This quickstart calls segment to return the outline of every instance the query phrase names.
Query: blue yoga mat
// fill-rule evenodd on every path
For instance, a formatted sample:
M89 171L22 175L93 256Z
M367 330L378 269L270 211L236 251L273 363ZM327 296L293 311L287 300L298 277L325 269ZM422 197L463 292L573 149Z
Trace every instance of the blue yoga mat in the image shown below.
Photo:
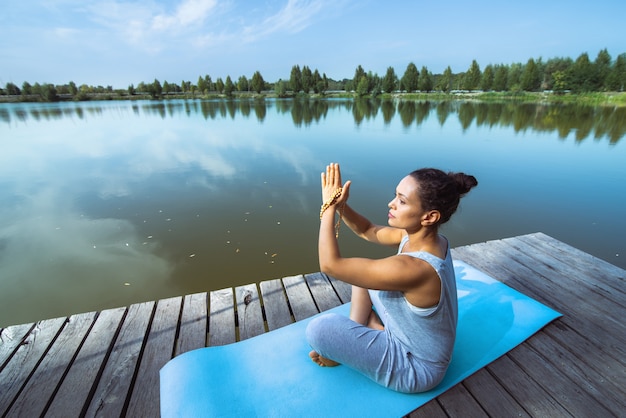
M380 386L348 367L322 368L312 362L308 355L310 349L304 335L308 319L253 338L225 346L209 347L188 352L169 361L160 371L160 397L162 417L333 417L380 417L403 416L434 398L515 347L555 318L560 314L462 262L454 261L459 301L459 320L453 358L443 382L433 390L418 394L402 394ZM349 303L331 310L345 315L349 315Z

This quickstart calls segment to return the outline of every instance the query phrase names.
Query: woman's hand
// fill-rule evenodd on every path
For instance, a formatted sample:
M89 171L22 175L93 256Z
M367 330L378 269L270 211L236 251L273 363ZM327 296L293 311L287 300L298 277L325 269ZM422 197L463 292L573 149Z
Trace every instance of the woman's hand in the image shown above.
M339 164L335 163L331 163L326 167L326 171L321 173L322 203L327 202L334 197L338 189L343 188L340 197L339 195L333 204L344 204L347 202L349 194L350 181L348 181L344 184L342 184L341 174Z

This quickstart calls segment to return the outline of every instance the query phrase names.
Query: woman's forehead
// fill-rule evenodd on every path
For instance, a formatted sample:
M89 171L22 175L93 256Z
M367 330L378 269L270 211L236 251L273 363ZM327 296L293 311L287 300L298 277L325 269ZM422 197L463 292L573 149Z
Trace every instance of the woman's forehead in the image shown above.
M418 188L418 184L417 180L412 177L413 176L408 175L401 180L398 184L396 190L399 193L404 195L408 197L411 196L415 196Z

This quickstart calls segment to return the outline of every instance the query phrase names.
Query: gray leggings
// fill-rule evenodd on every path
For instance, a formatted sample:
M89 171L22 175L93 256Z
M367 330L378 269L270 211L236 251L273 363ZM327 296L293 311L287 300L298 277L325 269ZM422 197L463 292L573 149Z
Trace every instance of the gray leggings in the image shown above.
M308 325L306 331L306 338L313 349L322 356L353 368L381 385L400 392L409 393L414 393L426 391L437 385L443 378L446 370L418 360L399 342L394 338L387 329L383 331L375 330L351 320L345 316L333 313L328 313L313 318Z

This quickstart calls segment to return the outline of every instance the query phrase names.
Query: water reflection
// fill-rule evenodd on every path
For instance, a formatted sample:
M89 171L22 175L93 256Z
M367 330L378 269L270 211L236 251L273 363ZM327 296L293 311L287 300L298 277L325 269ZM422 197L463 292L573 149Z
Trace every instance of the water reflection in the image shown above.
M390 100L302 99L268 100L189 100L0 105L0 137L3 141L0 165L0 325L15 323L242 284L318 270L316 246L319 203L319 172L328 161L341 161L354 184L351 202L373 220L386 219L386 205L398 179L421 164L466 171L479 176L480 186L463 204L464 208L444 232L455 246L539 231L618 264L624 258L623 236L615 232L626 228L621 212L626 202L623 143L613 147L624 135L624 109L560 106ZM365 245L342 228L341 244L347 255L381 256L378 249ZM598 210L588 211L588 201L596 202Z
M389 125L397 115L405 128L422 125L430 116L435 116L442 126L451 117L456 117L464 131L473 125L493 127L512 127L516 133L531 130L538 132L556 132L560 138L566 138L573 132L577 141L588 139L607 139L611 144L615 144L626 135L626 107L596 107L572 104L555 105L528 103L486 103L467 101L444 101L438 102L422 101L361 99L304 99L266 100L262 99L201 101L197 100L156 101L132 103L132 111L136 114L157 116L163 119L186 115L190 117L200 114L207 120L219 118L254 117L260 122L264 121L268 112L274 110L282 114L290 113L294 125L298 127L320 122L325 118L330 110L341 108L351 113L357 126L365 120L376 118L380 112L385 123ZM82 119L101 115L105 109L115 108L115 104L92 102L63 106L40 104L10 105L0 106L0 120L6 124L36 122L75 117ZM129 110L126 104L120 104L115 111L122 112Z

